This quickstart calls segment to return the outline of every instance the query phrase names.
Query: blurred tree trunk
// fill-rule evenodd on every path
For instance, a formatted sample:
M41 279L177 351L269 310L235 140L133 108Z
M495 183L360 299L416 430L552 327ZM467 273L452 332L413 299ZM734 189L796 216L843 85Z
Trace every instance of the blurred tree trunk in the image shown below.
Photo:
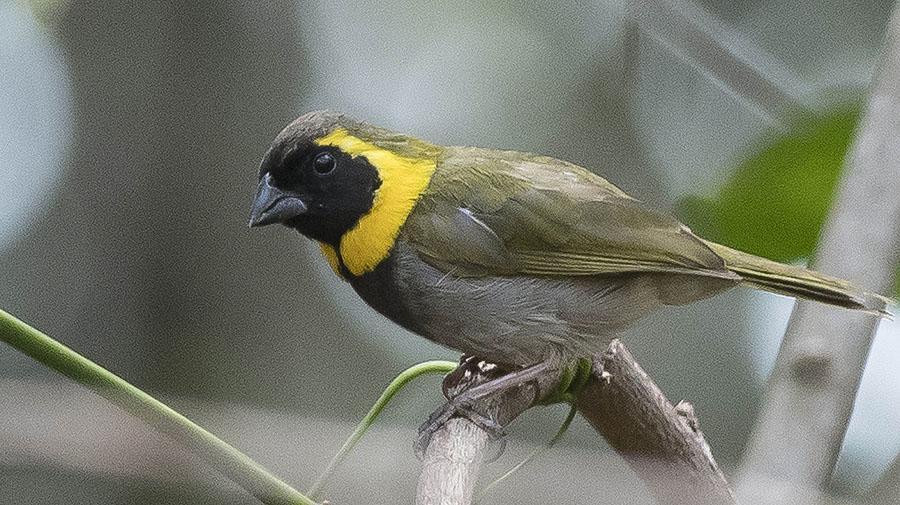
M831 477L850 419L873 338L882 318L875 314L836 310L825 305L803 300L796 304L764 396L763 405L740 469L739 495L754 503L797 503L812 490L823 489ZM893 287L900 246L900 177L900 150L897 143L900 129L900 3L895 3L893 14L887 24L883 53L853 144L847 155L838 194L819 242L815 264L816 270L845 279L875 293L889 293Z

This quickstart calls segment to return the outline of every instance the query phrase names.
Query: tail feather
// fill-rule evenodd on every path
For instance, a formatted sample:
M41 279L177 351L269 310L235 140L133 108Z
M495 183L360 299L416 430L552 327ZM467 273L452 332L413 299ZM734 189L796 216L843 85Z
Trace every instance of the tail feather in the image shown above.
M724 259L727 268L741 276L744 282L754 287L789 296L805 298L833 305L875 313L882 316L891 316L886 307L891 302L889 298L863 290L844 280L828 276L805 268L787 265L732 249L714 242L704 241L715 253Z

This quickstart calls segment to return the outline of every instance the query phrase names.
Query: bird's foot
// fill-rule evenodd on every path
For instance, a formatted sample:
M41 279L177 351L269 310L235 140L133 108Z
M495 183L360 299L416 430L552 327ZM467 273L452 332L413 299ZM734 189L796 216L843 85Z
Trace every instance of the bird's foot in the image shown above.
M444 379L443 390L448 402L429 416L428 420L420 427L414 447L417 456L422 459L433 435L448 421L454 417L464 417L486 432L492 440L501 440L505 433L502 425L492 416L481 412L479 408L486 408L485 399L531 382L551 367L547 362L512 371L505 370L494 364L469 356L462 356L460 366ZM538 398L540 391L535 391L535 402Z
M470 402L451 400L433 412L425 422L419 428L414 447L417 457L422 460L434 434L452 418L457 417L465 418L487 433L490 439L495 441L502 440L505 435L505 431L502 425L493 418L474 409Z

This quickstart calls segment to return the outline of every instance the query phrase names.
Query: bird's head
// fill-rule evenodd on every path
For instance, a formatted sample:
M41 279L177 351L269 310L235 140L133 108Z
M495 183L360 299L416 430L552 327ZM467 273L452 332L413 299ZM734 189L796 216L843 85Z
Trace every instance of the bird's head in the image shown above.
M345 251L348 241L358 244L365 243L379 250L392 245L414 203L426 188L442 148L426 142L354 120L342 114L324 111L306 113L290 124L276 137L261 163L258 186L249 221L251 227L280 223L333 248L339 253L362 254L355 251ZM365 260L359 270L370 269L371 260Z

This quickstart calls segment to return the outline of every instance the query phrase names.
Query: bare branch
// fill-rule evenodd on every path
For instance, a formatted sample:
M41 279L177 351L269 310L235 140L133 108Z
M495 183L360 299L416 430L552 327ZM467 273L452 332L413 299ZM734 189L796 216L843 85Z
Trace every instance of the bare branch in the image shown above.
M614 340L605 353L595 356L591 379L577 401L578 409L617 452L621 454L645 482L660 502L664 504L718 505L735 503L725 478L719 469L700 430L691 405L683 402L673 406L621 342Z
M831 473L846 430L865 362L879 319L875 316L802 301L795 308L765 395L761 416L752 435L742 468L738 495L752 497L754 503L769 503L784 499L797 484L810 488L821 488ZM900 235L900 132L900 8L896 7L887 34L883 65L873 86L867 107L848 158L838 197L820 243L817 268L826 273L845 278L874 292L885 293L892 289ZM774 478L783 483L782 489L770 483ZM765 486L755 486L753 481L765 481Z
M591 378L577 400L578 409L635 470L663 504L712 505L733 504L734 500L723 475L712 457L689 404L672 405L619 341L614 339L605 353L595 355ZM466 419L454 418L435 434L427 450L417 492L417 505L469 505L488 441L488 434ZM538 378L536 384L526 384L483 402L477 407L479 411L491 415L504 426L559 385L559 374L548 373ZM446 395L450 398L491 378L475 373L471 378Z

